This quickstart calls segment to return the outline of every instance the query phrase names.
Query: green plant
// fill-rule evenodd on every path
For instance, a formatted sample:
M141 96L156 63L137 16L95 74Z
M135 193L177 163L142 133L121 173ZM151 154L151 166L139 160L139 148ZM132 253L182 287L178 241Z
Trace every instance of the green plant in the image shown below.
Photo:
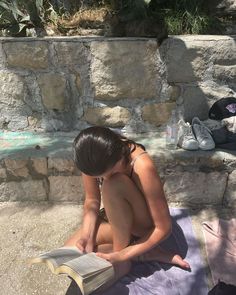
M204 0L152 0L151 4L153 8L157 13L161 14L168 28L168 33L173 35L178 34L203 34L211 32L216 25L219 29L220 24L218 19L214 16L210 15L209 14Z
M38 27L42 27L42 23L44 22L45 11L44 6L44 1L42 0L31 1L15 0L2 0L0 3L0 29L6 29L9 35L14 36L25 36L26 32L26 28Z

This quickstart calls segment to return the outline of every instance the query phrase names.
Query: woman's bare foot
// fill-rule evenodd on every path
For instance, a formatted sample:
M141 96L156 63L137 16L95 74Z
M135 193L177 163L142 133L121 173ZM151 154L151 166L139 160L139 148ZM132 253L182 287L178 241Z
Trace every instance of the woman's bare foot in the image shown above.
M180 255L174 254L174 253L163 250L161 247L158 246L154 248L146 253L142 255L137 258L138 261L156 261L165 263L172 264L179 266L184 269L190 269L190 266L188 262L182 259Z

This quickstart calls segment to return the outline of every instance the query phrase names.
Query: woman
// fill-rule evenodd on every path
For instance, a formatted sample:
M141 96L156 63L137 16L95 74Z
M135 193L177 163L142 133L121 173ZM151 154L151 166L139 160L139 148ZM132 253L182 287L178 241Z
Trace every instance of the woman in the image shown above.
M117 279L126 274L130 269L130 260L157 260L161 262L174 264L186 269L190 268L188 263L175 253L167 252L158 245L171 234L171 218L159 175L152 160L143 146L116 133L106 127L91 127L82 131L75 139L74 143L75 163L82 173L82 177L85 190L85 197L83 225L64 245L75 245L82 251L90 252L95 251L97 255L110 261L114 265ZM105 210L100 211L101 197Z

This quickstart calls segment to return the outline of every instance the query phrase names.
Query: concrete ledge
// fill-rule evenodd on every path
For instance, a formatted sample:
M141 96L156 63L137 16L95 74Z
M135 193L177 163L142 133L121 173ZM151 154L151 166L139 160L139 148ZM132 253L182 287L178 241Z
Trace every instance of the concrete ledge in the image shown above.
M29 200L40 201L49 200L55 202L69 201L82 204L84 196L81 181L81 173L74 168L72 149L72 142L78 132L62 133L36 133L23 132L19 133L13 132L5 132L1 134L0 146L1 150L0 163L0 201L25 201ZM222 151L216 149L212 151L185 151L181 149L173 150L166 149L163 133L147 133L138 135L126 134L129 137L143 144L152 157L158 169L164 184L164 189L169 203L193 207L212 206L216 206L220 205L232 207L236 206L236 184L234 176L236 172L236 151Z

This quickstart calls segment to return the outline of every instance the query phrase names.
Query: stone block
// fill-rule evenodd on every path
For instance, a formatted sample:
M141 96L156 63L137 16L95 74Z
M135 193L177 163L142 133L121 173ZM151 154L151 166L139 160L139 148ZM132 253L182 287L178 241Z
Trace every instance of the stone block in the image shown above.
M229 174L227 188L225 194L225 199L224 199L228 206L236 206L236 170L233 170L232 173Z
M27 95L27 90L23 79L20 75L13 73L2 71L0 73L0 82L1 80L0 87L0 106L3 102L4 106L8 105L7 106L16 108L16 107L24 105L24 100Z
M12 159L8 158L4 160L5 162L6 168L8 172L12 175L16 177L23 177L25 178L29 176L29 171L27 165L28 161L27 160L17 159Z
M47 159L45 158L33 158L31 159L32 163L32 166L34 169L36 173L44 175L47 175Z
M3 49L3 44L4 43L0 42L0 68L5 67L5 57L4 59L5 55Z
M149 104L145 105L142 109L142 116L143 120L148 122L156 126L159 126L166 123L169 119L171 115L171 111L175 108L175 103L166 102L166 103Z
M223 200L224 192L226 188L227 178L227 173L223 172L212 172L208 173L198 172L185 172L181 173L171 174L165 177L164 189L168 202L175 202L192 206L217 205L222 205Z
M29 181L13 182L15 181L9 182L5 182L1 184L0 185L0 201L43 201L47 200L47 195L46 191L45 184L42 180L27 180Z
M60 67L64 67L74 69L78 67L80 68L85 65L90 63L90 55L88 51L89 42L86 46L85 46L83 42L79 42L77 39L77 42L53 42L53 47L56 53L55 57L55 61L56 65Z
M57 170L55 171L60 172L72 174L75 170L75 165L72 159L56 158L48 158L48 169L53 170Z
M235 83L236 79L236 65L232 66L226 66L218 65L214 65L213 73L213 77L218 80L228 82ZM235 60L236 62L236 58L235 56Z
M38 82L40 86L42 94L42 100L45 107L49 110L57 110L61 111L65 109L65 100L66 82L65 78L61 75L53 73L49 73L51 74L43 74L38 78Z
M17 41L13 42L6 42L3 46L4 50L6 53L7 64L11 66L25 68L34 70L37 69L44 69L48 67L48 46L46 42L38 41L26 42Z
M193 36L177 36L168 38L163 44L163 46L167 45L166 59L167 73L167 78L168 82L183 82L181 83L204 81L206 78L211 79L212 71L212 65L216 64L223 65L235 65L236 59L236 55L235 38L230 36L197 35L199 37Z
M217 39L215 39L215 44L211 44L213 45L211 51L211 60L214 60L214 64L225 65L235 65L236 63L236 48L235 44L236 40L235 36L222 36Z
M32 111L25 102L27 98L28 94L28 90L24 81L22 77L17 74L3 71L1 71L0 74L0 124L1 128L7 128L13 131L21 129L28 127L27 115L31 115Z
M84 193L82 183L81 176L49 176L49 183L50 187L49 196L49 200L54 201L72 201L80 203L82 203L84 199Z
M209 45L210 44L203 41L198 41L186 38L176 37L178 38L173 38L167 39L168 44L169 42L169 47L166 53L167 55L167 78L168 82L183 82L183 83L202 80L202 77L207 68L208 58L205 58Z
M220 85L213 82L214 83L207 81L209 82L199 84L200 91L204 94L204 96L208 98L209 100L208 102L210 106L215 102L215 101L228 96L232 96L232 90L229 86L225 85Z
M198 86L186 86L184 90L182 95L183 95L184 115L184 119L187 121L191 122L192 118L196 116L200 118L201 120L205 120L208 119L209 105L209 100L207 96L205 95L203 89Z
M158 71L159 63L157 45L157 41L125 40L122 41L113 39L101 42L95 41L91 42L91 52L92 56L91 65L91 81L93 85L96 99L107 100L113 100L129 98L142 98L147 99L152 98L156 98L161 87L160 88L161 79Z
M100 107L88 108L85 112L83 119L89 123L89 124L105 126L116 127L124 126L128 123L131 118L131 114L130 113L127 109L122 107L117 106L112 108L108 107Z
M7 176L6 169L5 168L1 168L0 166L0 178L1 178L5 179Z

